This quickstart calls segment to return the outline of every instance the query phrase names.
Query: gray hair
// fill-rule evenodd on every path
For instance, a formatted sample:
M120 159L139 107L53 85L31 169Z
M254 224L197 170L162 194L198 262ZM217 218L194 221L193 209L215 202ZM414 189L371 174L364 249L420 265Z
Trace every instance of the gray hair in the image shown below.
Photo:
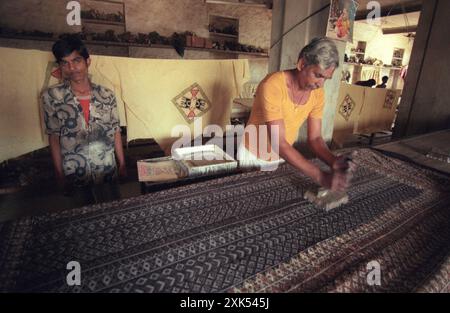
M333 41L327 38L315 38L306 46L302 49L299 55L299 60L303 57L307 65L318 65L325 70L333 66L337 68L340 64L339 59L339 53L335 44Z

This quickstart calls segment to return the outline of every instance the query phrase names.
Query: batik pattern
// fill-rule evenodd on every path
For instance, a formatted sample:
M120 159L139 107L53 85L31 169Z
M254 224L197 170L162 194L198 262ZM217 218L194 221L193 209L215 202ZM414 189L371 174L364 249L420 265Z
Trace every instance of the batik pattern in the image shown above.
M92 95L90 108L89 123L85 121L81 105L71 90L69 83L66 82L47 89L42 96L45 125L47 134L54 134L59 135L64 173L69 180L78 185L83 185L91 183L99 183L110 182L116 178L116 163L114 153L114 141L115 133L120 129L115 96L111 90L98 85L92 84Z
M200 117L206 113L211 109L211 103L207 96L199 84L195 83L186 89L174 98L172 101L182 115L186 122L190 124L193 123L196 118Z
M348 122L356 106L356 104L354 101L350 96L351 95L347 95L344 99L339 108L339 114Z
M100 292L386 292L409 291L443 291L449 285L448 269L450 250L450 181L447 177L368 150L359 150L353 159L358 166L349 194L350 203L326 213L303 199L303 193L315 184L286 163L273 172L255 172L240 174L115 202L22 219L0 225L0 291ZM81 266L81 286L69 287L66 282L67 263L77 260ZM381 266L381 286L367 285L367 263L377 261Z

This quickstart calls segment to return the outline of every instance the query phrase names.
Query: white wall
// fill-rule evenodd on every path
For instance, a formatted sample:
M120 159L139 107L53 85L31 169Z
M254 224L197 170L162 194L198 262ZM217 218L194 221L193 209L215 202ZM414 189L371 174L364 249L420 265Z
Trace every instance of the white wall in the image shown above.
M450 107L449 103L450 93L449 83L450 79L450 37L448 31L450 24L448 12L450 12L450 1L444 0L426 0L424 4L417 34L416 43L414 48L403 95L396 126L394 130L394 137L399 138L421 134L450 128Z
M407 65L410 61L411 53L414 41L406 37L402 34L383 35L381 28L381 26L377 26L358 21L355 23L354 34L354 40L353 44L348 44L347 47L346 52L349 56L351 48L355 48L358 41L363 41L367 42L365 58L371 57L372 58L376 58L380 60L385 64L391 64L394 50L394 48L400 48L406 50L403 59L403 65Z

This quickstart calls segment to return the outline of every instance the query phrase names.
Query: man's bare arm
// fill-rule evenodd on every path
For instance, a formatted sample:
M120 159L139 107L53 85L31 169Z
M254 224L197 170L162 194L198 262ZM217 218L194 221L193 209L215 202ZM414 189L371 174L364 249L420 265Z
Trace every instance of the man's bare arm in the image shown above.
M323 176L321 171L318 167L308 160L299 152L288 143L285 138L285 125L283 120L277 120L275 121L267 122L268 129L269 133L269 138L273 138L275 140L271 140L272 148L276 151L278 144L278 150L279 156L299 170L305 174L313 179L317 184L322 184Z
M63 168L61 151L60 142L60 138L58 135L52 134L50 135L49 136L49 142L50 150L53 162L55 172L57 181L59 186L62 187L64 186L65 178Z
M315 155L331 167L333 171L340 171L349 169L354 171L354 164L347 161L345 156L337 156L332 153L329 149L324 140L321 133L322 123L321 119L308 118L308 144L311 149L315 154Z
M322 120L320 119L308 118L308 145L318 158L319 158L324 162L332 168L337 160L336 156L332 154L322 137Z
M127 176L125 160L121 135L120 131L116 131L114 139L115 139L115 152L117 160L119 164L119 173L120 177L125 177Z
M276 120L278 121L267 122L270 138L274 138L276 140L271 141L273 149L276 150L278 144L278 150L279 156L306 175L313 179L318 184L325 188L335 191L342 191L346 189L348 185L346 174L337 171L329 172L325 172L308 160L285 140L285 126L283 120Z

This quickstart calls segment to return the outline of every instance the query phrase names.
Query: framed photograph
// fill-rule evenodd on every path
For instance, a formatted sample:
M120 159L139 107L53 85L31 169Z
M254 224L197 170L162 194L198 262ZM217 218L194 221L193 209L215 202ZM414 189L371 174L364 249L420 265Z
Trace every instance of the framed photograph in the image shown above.
M327 28L327 32L326 36L329 38L349 42L353 42L353 30L356 13L358 5L356 1L352 0L331 0L330 9L330 14Z

